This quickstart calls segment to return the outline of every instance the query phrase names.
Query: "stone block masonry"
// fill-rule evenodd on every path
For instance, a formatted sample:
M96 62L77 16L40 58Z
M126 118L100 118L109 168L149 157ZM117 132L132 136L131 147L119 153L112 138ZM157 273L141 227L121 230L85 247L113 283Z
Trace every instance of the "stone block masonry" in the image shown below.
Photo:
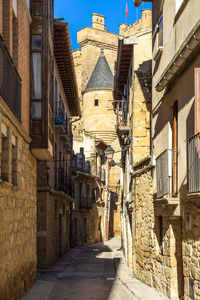
M181 252L181 222L180 218L170 218L170 216L161 216L159 209L155 204L152 186L152 170L149 170L135 177L134 182L134 211L138 213L133 213L132 220L134 236L133 237L133 247L134 251L133 256L133 271L136 278L166 295L171 299L177 299L182 287ZM141 163L137 168L138 171L145 166L145 163Z
M4 300L9 299L19 299L34 283L36 276L36 160L31 154L29 145L30 139L22 128L20 124L15 118L6 106L6 105L0 97L0 130L2 134L11 133L9 141L12 145L8 149L11 153L8 153L10 169L7 179L2 180L2 175L0 181L0 254L0 299ZM1 169L2 171L4 162L1 158ZM0 158L4 156L0 149ZM17 146L17 151L11 152Z

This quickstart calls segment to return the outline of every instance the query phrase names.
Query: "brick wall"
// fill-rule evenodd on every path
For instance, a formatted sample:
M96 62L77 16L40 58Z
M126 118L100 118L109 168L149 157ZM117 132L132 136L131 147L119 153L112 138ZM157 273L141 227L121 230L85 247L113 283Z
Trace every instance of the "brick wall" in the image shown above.
M25 9L25 5L26 1L18 1L18 33L17 31L18 37L18 71L23 83L22 86L22 100L21 109L22 121L22 125L28 135L29 133L29 123L30 101L30 26L26 10Z
M2 26L3 38L6 45L12 57L12 1L10 0L2 0L3 2L3 11L2 9L3 15L3 19L2 17L3 22Z

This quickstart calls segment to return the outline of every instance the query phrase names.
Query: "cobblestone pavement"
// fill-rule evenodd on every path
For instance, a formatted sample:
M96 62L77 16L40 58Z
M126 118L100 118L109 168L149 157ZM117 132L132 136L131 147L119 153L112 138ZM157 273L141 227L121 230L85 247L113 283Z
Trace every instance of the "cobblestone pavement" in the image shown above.
M121 250L120 249L120 238L113 238L103 246L103 244L99 244L72 249L58 261L55 265L44 272L39 272L37 281L33 288L20 300L136 300L134 299L156 300L167 299L131 276L131 271L124 262Z

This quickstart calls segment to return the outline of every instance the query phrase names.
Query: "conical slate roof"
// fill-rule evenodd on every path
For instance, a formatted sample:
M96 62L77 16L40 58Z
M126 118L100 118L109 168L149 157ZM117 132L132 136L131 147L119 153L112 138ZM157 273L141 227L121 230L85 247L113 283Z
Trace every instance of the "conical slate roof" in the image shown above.
M89 80L85 90L94 89L101 89L106 88L111 89L113 88L113 84L114 78L110 68L106 59L104 55L103 49L102 48L100 56L95 67L93 72Z

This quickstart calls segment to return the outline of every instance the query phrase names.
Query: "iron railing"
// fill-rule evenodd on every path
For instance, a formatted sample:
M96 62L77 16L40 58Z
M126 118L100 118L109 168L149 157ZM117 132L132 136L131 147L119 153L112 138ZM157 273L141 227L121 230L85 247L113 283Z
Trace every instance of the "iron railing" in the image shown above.
M188 139L188 177L189 189L189 193L191 193L200 192L200 135L199 133Z
M66 171L62 168L56 168L58 169L54 169L57 174L57 176L55 176L56 180L55 181L55 190L60 191L62 191L68 195L72 197L73 197L73 187L72 182L70 178L68 178Z
M5 46L1 37L0 35L0 95L7 104L19 121L21 121L21 80L17 71L13 63L12 59Z

